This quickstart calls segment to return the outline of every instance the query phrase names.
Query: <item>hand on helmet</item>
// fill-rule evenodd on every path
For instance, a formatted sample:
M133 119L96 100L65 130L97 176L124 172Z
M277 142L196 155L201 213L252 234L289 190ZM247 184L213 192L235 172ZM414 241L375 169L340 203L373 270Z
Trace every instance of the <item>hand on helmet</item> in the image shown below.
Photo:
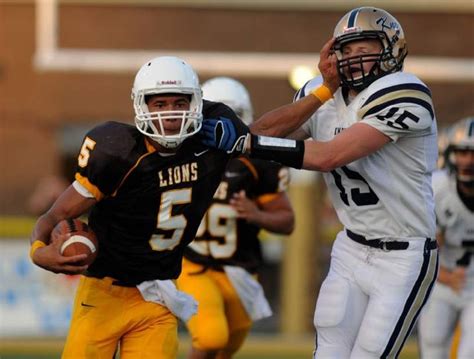
M333 94L340 85L341 80L340 79L338 70L337 65L337 58L335 53L333 49L335 38L332 38L324 45L320 52L320 61L318 67L320 72L323 77L324 85L330 89Z
M246 140L249 136L249 131L247 127L247 133L239 136L236 126L230 119L223 117L219 117L216 119L205 119L202 123L202 127L199 133L201 141L203 144L209 147L225 151L230 154L236 152L244 153L246 148Z

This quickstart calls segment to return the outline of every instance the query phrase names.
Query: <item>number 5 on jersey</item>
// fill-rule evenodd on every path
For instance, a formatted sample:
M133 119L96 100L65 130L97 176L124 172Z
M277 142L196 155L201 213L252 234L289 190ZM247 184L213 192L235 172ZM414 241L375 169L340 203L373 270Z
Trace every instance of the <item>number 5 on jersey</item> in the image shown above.
M81 148L78 158L78 165L82 168L86 167L88 163L90 156L90 152L95 148L96 142L90 138L86 137Z
M187 220L183 214L173 216L172 212L173 205L191 203L192 188L184 188L186 189L172 190L162 193L161 198L159 211L157 217L157 231L173 231L170 237L167 237L166 234L154 234L149 241L151 248L156 251L173 250L180 242L187 224Z

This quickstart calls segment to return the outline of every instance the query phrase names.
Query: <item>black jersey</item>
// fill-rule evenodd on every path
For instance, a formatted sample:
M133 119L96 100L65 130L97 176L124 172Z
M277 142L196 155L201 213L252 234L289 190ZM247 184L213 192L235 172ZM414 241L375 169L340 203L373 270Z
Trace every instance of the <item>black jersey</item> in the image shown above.
M262 203L271 201L278 193L287 190L289 179L289 170L277 163L256 159L252 159L242 156L232 159L227 167L222 180L215 194L214 199L199 228L196 238L185 250L185 257L193 262L202 264L209 267L219 269L223 265L234 265L242 267L253 273L257 270L262 261L261 247L258 237L259 227L235 216L236 212L228 202L234 193L245 190L247 197Z
M134 126L115 122L108 122L94 128L86 135L79 155L76 179L99 200L89 213L89 224L96 233L99 241L99 255L88 269L88 275L99 277L110 276L125 284L134 285L146 280L176 278L180 275L183 251L186 245L193 240L201 220L212 199L230 157L226 152L209 149L201 144L195 136L186 139L174 155L160 154ZM235 123L240 135L245 133L245 126L226 105L205 101L203 108L203 118L228 117Z

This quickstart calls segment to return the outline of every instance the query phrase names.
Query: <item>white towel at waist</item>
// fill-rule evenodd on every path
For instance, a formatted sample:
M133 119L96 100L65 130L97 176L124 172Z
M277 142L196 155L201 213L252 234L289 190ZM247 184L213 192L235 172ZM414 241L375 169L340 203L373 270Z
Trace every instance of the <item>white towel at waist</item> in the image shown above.
M224 269L231 283L235 289L246 311L252 320L253 321L269 317L273 314L269 304L264 294L263 288L257 280L248 272L244 269L236 266L224 266Z
M145 301L154 302L166 307L177 317L186 323L192 315L196 314L198 304L193 297L183 292L178 290L172 280L151 280L140 283L137 287Z

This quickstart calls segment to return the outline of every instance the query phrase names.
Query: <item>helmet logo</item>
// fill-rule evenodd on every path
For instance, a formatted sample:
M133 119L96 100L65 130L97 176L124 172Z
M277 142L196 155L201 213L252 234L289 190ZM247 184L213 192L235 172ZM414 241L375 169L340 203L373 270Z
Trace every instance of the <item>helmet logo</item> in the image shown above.
M387 19L386 15L385 17L380 17L380 18L376 20L376 24L380 25L382 29L382 31L395 29L393 30L398 30L399 27L397 23L393 21L388 24L388 25L386 24L387 20Z
M181 85L182 81L176 80L162 80L158 82L158 85Z
M356 26L352 27L344 27L343 30L343 34L347 34L356 32L360 32L363 30L360 27Z

